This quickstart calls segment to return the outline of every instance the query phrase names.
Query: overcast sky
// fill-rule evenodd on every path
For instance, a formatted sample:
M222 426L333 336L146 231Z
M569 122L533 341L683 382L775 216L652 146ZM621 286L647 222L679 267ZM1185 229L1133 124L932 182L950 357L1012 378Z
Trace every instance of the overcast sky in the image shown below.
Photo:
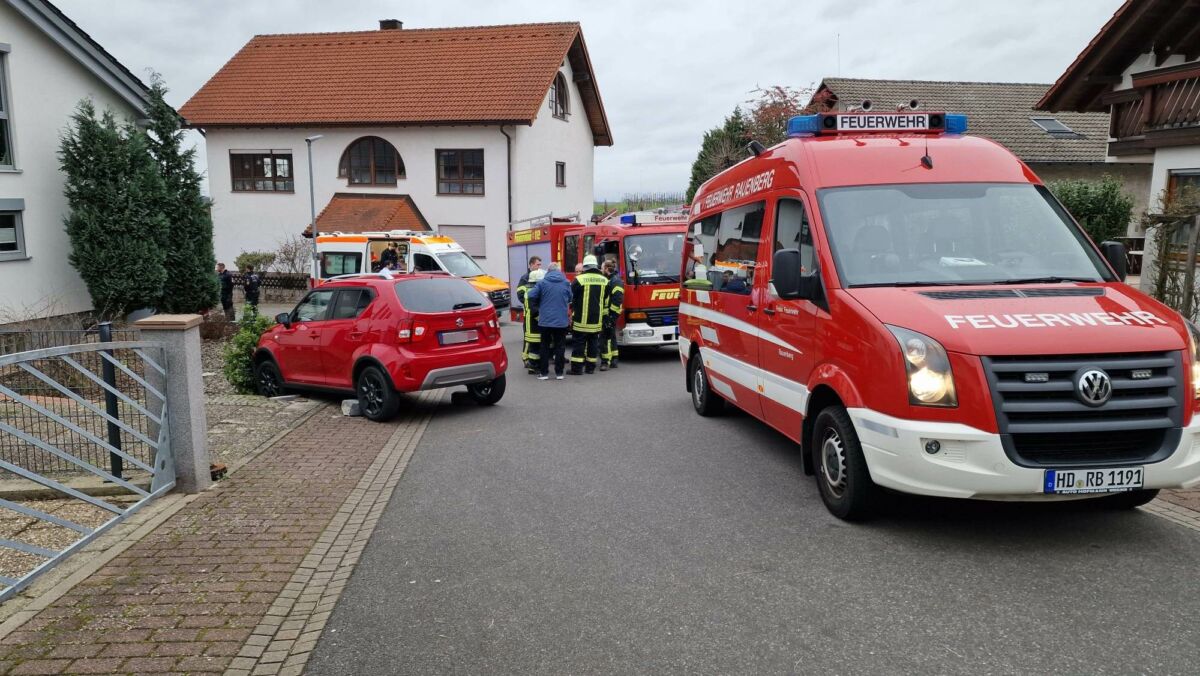
M380 18L397 18L410 28L572 20L581 22L616 145L596 149L595 199L618 199L627 192L684 190L703 131L716 125L757 86L810 87L828 76L901 79L1054 82L1123 0L991 0L969 3L958 0L809 0L606 2L510 0L506 2L464 0L412 3L360 0L249 1L245 0L53 0L61 9L140 78L152 69L161 73L172 90L167 101L178 108L254 34L375 29Z

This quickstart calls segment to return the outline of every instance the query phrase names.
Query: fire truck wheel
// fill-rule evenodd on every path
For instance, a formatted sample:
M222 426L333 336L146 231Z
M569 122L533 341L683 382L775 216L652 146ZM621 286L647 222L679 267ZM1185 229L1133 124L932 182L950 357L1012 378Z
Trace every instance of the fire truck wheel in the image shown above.
M362 414L371 421L382 422L392 419L397 413L401 403L399 395L395 391L387 374L377 366L371 365L363 369L359 375L356 384L356 392Z
M505 375L501 374L498 378L488 382L470 384L467 386L468 392L474 401L480 405L484 405L488 406L496 404L503 396L506 388L506 382Z
M822 410L815 421L812 452L816 478L822 500L831 513L843 520L856 521L867 519L872 515L878 499L880 490L871 479L855 429L845 409L839 405L833 405Z
M1095 501L1098 506L1107 509L1132 509L1146 504L1153 500L1160 492L1156 489L1148 489L1144 490L1137 490L1115 494L1098 498Z
M697 413L705 417L710 417L718 415L724 410L725 400L711 390L707 374L699 354L694 354L689 363L689 380L691 387L692 403Z

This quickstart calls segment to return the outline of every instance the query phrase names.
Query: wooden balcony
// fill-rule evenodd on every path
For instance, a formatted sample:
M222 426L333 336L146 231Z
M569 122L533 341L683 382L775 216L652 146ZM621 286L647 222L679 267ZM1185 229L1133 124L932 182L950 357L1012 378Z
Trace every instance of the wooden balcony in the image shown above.
M1109 143L1109 154L1115 156L1147 153L1158 147L1200 145L1200 67L1192 64L1184 68L1161 69L1134 77L1133 88L1110 92L1101 99L1110 105L1110 134L1115 140Z

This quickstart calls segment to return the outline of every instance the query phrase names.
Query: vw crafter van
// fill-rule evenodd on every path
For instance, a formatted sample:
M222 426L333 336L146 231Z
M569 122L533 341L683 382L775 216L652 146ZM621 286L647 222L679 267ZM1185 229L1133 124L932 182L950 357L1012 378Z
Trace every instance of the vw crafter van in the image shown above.
M824 504L839 518L856 519L871 515L882 487L920 495L999 500L1051 501L1090 498L1118 508L1145 504L1162 488L1200 485L1198 329L1169 308L1125 284L1125 248L1116 242L1094 244L1028 167L996 142L966 135L965 116L910 110L893 113L833 113L792 118L787 140L721 173L703 185L694 198L682 269L679 348L694 409L711 416L727 404L741 408L802 445L805 470L814 475Z

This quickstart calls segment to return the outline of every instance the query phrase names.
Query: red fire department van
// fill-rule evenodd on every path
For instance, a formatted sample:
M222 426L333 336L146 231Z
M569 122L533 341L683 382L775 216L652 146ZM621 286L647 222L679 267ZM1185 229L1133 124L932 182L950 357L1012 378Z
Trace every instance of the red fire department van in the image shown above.
M713 416L726 402L746 411L802 445L805 471L815 474L821 497L832 513L847 520L868 517L882 487L921 495L1002 500L1059 500L1092 497L1117 508L1144 504L1162 488L1200 485L1198 332L1195 325L1125 283L1125 250L1118 242L1093 243L1029 168L1004 148L986 139L965 135L965 116L910 110L893 113L834 113L792 118L786 141L749 158L705 183L695 196L684 256L679 351L687 370L686 388L698 413Z
M545 261L558 261L569 279L573 279L575 266L587 255L595 254L601 259L610 256L617 260L625 291L623 316L618 325L618 345L623 346L645 346L674 345L677 339L679 287L680 281L678 268L688 216L681 213L640 213L623 215L619 221L585 225L554 223L508 232L510 283L514 289L531 256L538 255ZM523 310L514 295L512 302L512 316L515 321Z

